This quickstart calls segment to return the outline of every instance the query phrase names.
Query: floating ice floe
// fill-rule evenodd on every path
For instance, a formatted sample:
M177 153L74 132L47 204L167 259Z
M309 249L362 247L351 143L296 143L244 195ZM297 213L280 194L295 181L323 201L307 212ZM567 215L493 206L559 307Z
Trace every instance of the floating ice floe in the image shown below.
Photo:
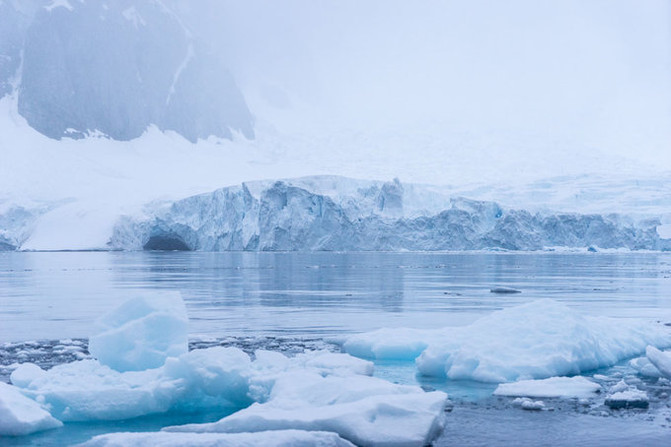
M138 371L161 366L168 357L176 357L188 351L188 319L185 306L179 292L164 292L129 300L98 321L99 332L89 338L89 351L100 363L118 371Z
M133 433L116 433L97 436L77 447L181 447L185 446L196 447L255 447L259 446L270 447L355 447L352 443L341 438L336 433L296 430L273 430L253 433L169 433L165 432Z
M14 436L25 435L62 426L61 422L54 418L36 402L24 396L16 387L0 382L0 437L5 436Z
M585 398L592 397L601 389L600 385L582 376L576 376L574 377L552 377L547 379L535 380L524 380L516 382L499 384L494 393L494 395L508 396L513 397L557 398Z
M488 382L504 382L572 375L612 365L620 361L643 353L647 345L662 347L671 346L671 330L663 325L637 320L584 316L555 300L543 299L492 313L465 327L452 327L435 330L403 329L384 329L348 337L343 346L346 352L359 357L376 359L415 360L420 374L453 379L467 379Z
M647 358L657 369L665 378L671 379L671 352L663 352L653 346L648 346L646 349L646 354Z
M174 432L194 432L190 435L166 433L149 442L153 445L205 444L212 445L238 445L237 441L263 444L273 434L243 435L236 437L194 435L199 432L261 432L292 429L334 433L358 445L422 446L434 439L443 428L446 393L426 392L419 387L398 385L373 377L373 363L349 355L322 351L308 352L289 358L280 353L258 350L253 358L238 348L213 347L179 354L186 341L182 300L174 297L167 301L133 299L103 319L107 326L94 352L111 366L92 359L58 365L46 371L31 363L19 365L11 375L17 395L39 408L38 401L54 416L64 421L119 420L166 412L193 412L215 408L219 411L227 410L232 414L215 423L172 427ZM316 437L299 432L281 432L285 438L277 438L277 445L310 445L311 440L324 445L349 445L336 436ZM152 434L136 435L122 434L96 439L92 445L141 445ZM114 349L115 340L126 343L133 356ZM141 354L146 352L162 365L153 368ZM175 333L165 339L159 334L166 329L176 328ZM166 310L160 311L161 302L166 304Z

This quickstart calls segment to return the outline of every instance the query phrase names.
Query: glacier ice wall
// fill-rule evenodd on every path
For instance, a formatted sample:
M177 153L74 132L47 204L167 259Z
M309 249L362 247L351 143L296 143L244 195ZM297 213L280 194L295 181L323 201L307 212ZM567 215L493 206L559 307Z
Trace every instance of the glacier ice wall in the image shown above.
M103 134L116 140L128 140L138 137L152 124L161 129L175 131L191 141L212 136L231 138L233 130L253 138L253 120L242 94L223 64L197 40L175 12L164 3L145 0L48 2L41 0L0 2L0 97L13 92L18 93L18 111L32 127L46 136L56 139L64 137L80 138L90 134Z
M152 249L217 251L232 250L477 250L485 249L540 250L552 247L586 247L662 250L671 249L671 240L660 238L656 230L660 222L655 219L636 221L618 213L609 215L543 212L533 213L525 210L505 209L495 203L432 195L416 185L403 185L397 180L388 183L353 181L328 177L247 183L187 198L164 206L155 206L142 217L122 217L115 227L109 245L113 249L131 250Z

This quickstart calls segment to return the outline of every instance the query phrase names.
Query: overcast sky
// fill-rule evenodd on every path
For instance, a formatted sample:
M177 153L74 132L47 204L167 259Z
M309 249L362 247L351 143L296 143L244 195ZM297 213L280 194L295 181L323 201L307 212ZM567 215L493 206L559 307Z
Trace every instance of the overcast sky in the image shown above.
M226 60L260 118L265 114L301 116L301 104L311 108L304 120L317 118L335 125L366 128L395 127L410 133L439 125L458 132L496 132L509 135L537 134L549 139L567 139L618 153L633 153L651 158L671 152L671 0L596 0L342 1L285 0L281 1L237 1L203 0L198 31Z

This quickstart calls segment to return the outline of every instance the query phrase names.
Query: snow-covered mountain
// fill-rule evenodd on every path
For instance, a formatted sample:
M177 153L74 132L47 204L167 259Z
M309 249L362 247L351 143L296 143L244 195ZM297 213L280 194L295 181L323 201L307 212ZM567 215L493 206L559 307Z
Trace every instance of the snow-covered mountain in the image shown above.
M178 15L163 2L146 0L82 1L9 0L0 2L0 97L15 93L18 97L18 111L34 129L51 138L81 138L90 134L101 134L117 140L129 140L140 137L151 124L163 130L173 130L191 141L212 136L231 138L234 131L249 137L254 135L253 119L243 96L230 73L218 58L208 50L205 44L196 39Z
M656 230L660 220L650 219L636 221L617 214L531 213L525 210L505 209L495 203L448 197L424 187L413 185L404 186L397 180L390 182L358 182L342 178L325 177L272 182L254 182L195 196L149 211L148 216L138 219L122 218L115 228L109 246L113 249L137 250L146 249L218 251L233 250L471 250L485 249L540 250L552 247L671 250L671 240L661 238Z

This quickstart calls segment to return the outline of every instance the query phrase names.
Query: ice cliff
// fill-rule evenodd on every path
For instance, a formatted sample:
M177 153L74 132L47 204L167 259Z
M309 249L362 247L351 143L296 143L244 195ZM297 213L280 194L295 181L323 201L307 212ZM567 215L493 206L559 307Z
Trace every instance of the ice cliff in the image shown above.
M397 180L390 182L367 182L331 177L312 177L287 181L246 183L187 198L167 205L149 207L144 217L124 217L116 224L109 245L111 249L133 250L150 249L217 251L234 250L476 250L484 249L541 250L553 247L667 250L671 248L671 241L660 237L656 231L659 221L655 219L636 221L623 215L578 214L572 213L536 212L501 207L497 203L448 197L423 186L402 184Z
M90 134L102 134L117 140L128 140L138 137L152 124L161 129L175 131L191 141L212 136L231 138L233 130L251 138L254 134L251 114L241 93L229 72L192 33L171 7L171 3L145 0L99 1L50 1L40 0L20 1L0 1L0 97L15 93L18 97L18 111L34 129L55 140L64 137L80 138Z

